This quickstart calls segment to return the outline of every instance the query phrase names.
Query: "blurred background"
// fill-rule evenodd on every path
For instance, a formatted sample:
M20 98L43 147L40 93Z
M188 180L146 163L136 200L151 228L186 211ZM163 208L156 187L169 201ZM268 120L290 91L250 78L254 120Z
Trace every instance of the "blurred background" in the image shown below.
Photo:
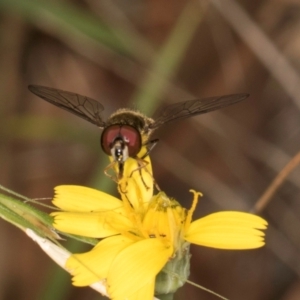
M191 188L204 192L194 218L222 210L235 210L250 211L263 193L282 169L300 149L300 12L300 3L296 0L256 0L189 1L155 0L150 1L92 0L65 1L25 0L0 0L0 184L21 194L34 198L52 197L54 185L75 184L91 186L117 195L115 184L102 173L108 161L99 144L101 132L97 127L36 97L27 90L28 84L38 84L74 92L99 100L105 107L104 120L119 107L128 107L138 109L150 116L159 108L172 103L198 98L236 93L250 93L250 97L243 102L218 111L166 125L157 130L152 137L161 140L151 153L155 178L163 190L189 208L193 196L187 191ZM300 171L295 170L278 190L267 206L258 212L270 223L266 238L267 244L263 249L244 251L228 251L192 246L191 280L208 288L232 300L300 300L300 205L299 201ZM30 240L19 230L0 219L0 299L33 300L103 299L91 288L72 288L69 274L61 270ZM176 299L209 300L218 298L187 284L177 292Z

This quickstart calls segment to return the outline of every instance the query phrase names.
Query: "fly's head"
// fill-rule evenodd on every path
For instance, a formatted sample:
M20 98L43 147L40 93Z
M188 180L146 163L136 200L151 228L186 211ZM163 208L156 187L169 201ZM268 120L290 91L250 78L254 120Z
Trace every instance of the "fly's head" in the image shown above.
M108 155L113 157L113 160L119 163L124 163L128 157L136 157L142 146L141 137L140 133L133 127L128 125L124 125L114 124L116 125L111 125L105 128L101 136L101 145L104 152Z
M142 147L149 139L152 131L149 126L149 125L153 123L153 120L136 111L131 110L127 109L120 109L113 114L107 121L104 129L101 136L101 145L103 150L106 154L111 155L116 162L120 163L124 163L128 157L137 157Z

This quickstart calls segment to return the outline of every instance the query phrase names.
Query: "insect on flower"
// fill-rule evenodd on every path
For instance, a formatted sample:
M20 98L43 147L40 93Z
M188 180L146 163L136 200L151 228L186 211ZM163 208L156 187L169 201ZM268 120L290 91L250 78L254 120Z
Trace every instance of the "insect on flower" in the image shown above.
M246 94L235 94L205 98L181 102L172 104L161 110L155 119L150 118L139 112L128 108L120 109L114 112L105 122L101 116L101 113L104 109L103 105L91 98L74 93L52 88L36 85L29 85L28 87L31 92L45 100L82 118L97 126L103 130L101 137L101 146L104 152L113 158L113 163L108 166L105 170L105 174L109 176L106 171L113 167L117 162L118 170L117 179L120 180L123 176L124 164L127 158L131 157L138 160L140 168L144 167L147 163L143 160L149 153L159 140L156 139L150 141L151 133L164 124L177 120L186 118L216 110L236 103L245 99L250 95ZM147 151L143 154L139 154L144 145Z

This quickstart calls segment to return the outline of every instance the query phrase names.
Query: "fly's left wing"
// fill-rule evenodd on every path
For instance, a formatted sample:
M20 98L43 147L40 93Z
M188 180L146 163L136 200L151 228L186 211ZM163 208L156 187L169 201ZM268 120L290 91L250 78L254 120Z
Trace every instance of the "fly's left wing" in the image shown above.
M50 103L53 104L78 116L103 129L106 125L102 118L100 114L104 109L103 105L97 101L91 98L74 93L52 88L36 85L29 85L28 87L31 92Z

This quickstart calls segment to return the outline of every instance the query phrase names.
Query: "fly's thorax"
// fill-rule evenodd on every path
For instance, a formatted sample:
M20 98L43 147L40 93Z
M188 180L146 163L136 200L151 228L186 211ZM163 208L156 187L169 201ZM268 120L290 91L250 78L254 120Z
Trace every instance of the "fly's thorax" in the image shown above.
M110 116L106 123L106 127L116 124L121 125L127 125L131 126L137 130L140 134L142 139L142 144L144 144L148 141L150 136L153 130L148 127L155 122L154 121L153 119L146 116L138 111L137 111L124 108L118 110Z

